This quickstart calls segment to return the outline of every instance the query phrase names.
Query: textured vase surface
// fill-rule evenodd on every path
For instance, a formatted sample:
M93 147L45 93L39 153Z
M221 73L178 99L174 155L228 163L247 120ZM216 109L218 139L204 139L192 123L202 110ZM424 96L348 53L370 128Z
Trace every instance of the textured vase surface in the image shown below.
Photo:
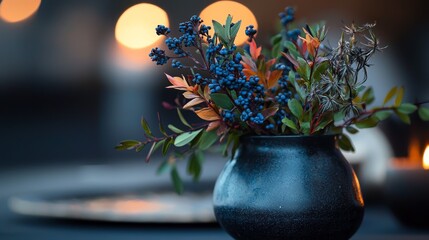
M226 164L216 183L214 191L214 210L217 221L230 235L236 239L348 239L356 232L360 225L364 214L364 205L357 177L350 165L336 146L335 141L335 136L330 135L324 136L247 136L240 139L241 144L234 158Z

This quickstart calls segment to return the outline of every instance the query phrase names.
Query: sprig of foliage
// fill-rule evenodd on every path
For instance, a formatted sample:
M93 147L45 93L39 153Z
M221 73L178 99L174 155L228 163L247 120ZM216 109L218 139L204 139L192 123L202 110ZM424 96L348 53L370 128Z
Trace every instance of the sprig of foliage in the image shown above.
M332 49L323 43L326 36L326 28L323 24L307 25L300 29L290 27L296 13L293 8L287 8L279 15L283 28L281 32L272 38L271 58L262 54L262 47L257 45L255 38L257 31L252 25L246 27L245 32L248 37L248 47L240 49L234 43L242 22L233 22L233 18L228 14L224 25L213 20L214 36L209 35L210 26L205 26L199 16L192 16L189 21L179 24L180 37L170 37L170 29L160 24L156 29L157 34L167 36L166 42L169 52L155 47L149 55L156 64L161 65L171 62L173 68L187 69L181 77L165 74L171 84L168 88L181 91L184 101L176 101L177 115L184 126L178 127L169 124L166 129L159 118L158 128L162 136L156 138L146 120L142 119L141 124L145 134L145 141L130 140L124 141L117 146L117 150L130 150L141 151L146 145L149 149L146 161L159 149L166 158L160 166L158 173L169 172L177 192L183 192L183 184L176 163L179 159L188 158L187 172L195 181L200 177L204 160L204 153L217 143L223 145L222 150L224 156L233 156L239 145L240 136L249 134L270 135L301 135L338 134L338 145L345 150L353 152L354 148L347 134L356 134L360 129L374 127L380 122L395 114L405 123L410 124L410 115L417 111L422 120L429 120L429 109L421 106L425 103L403 103L404 89L400 87L394 87L387 93L383 105L370 108L375 98L372 88L365 85L371 57L377 52L382 50L373 29L376 24L368 24L360 26L354 24L345 27L336 47ZM182 114L182 110L191 111L201 119L201 123L189 123ZM174 108L168 104L168 108Z

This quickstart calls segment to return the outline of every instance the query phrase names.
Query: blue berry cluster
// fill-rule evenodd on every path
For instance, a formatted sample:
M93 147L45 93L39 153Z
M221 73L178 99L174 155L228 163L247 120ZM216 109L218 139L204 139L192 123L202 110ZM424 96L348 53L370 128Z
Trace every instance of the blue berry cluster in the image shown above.
M223 120L224 122L233 123L234 121L234 117L235 117L233 112L228 110L224 110L222 113Z
M291 7L286 7L284 11L280 13L279 12L280 21L287 31L284 33L287 40L293 41L295 42L300 34L302 32L298 29L293 29L289 30L288 27L288 25L294 21L295 17L295 9Z
M165 36L171 32L171 30L163 25L158 25L155 30L156 30L156 34L159 36L160 35L165 35Z
M281 125L282 124L282 120L286 117L290 117L289 116L285 110L284 109L280 109L274 116L274 120L275 120L277 125Z
M255 27L252 25L248 25L247 27L246 25L245 33L247 37L248 35L248 41L250 42L252 41L254 37L257 32L257 30L253 28Z
M208 32L211 28L203 24L201 18L195 15L190 18L190 20L179 24L179 30L182 35L178 38L174 37L168 37L165 42L169 50L173 52L178 58L182 58L190 56L188 52L184 50L184 47L201 47L201 38L203 37L210 38ZM161 50L157 48L153 48L149 56L150 56L153 62L154 61L159 65L166 64L170 57L165 55L165 51ZM158 25L155 30L157 35L163 35L167 36L172 31L163 25ZM178 61L172 61L172 67L177 68L181 68L184 66Z
M153 48L150 53L149 55L153 62L154 61L155 61L157 65L163 65L167 63L169 59L169 57L165 55L165 51L158 48Z
M175 59L173 59L172 62L171 66L174 68L179 68L177 69L183 68L183 64L179 61Z
M212 43L210 43L207 52L211 52L209 60L210 71L213 78L210 80L209 87L211 92L215 93L221 91L222 89L235 90L239 89L246 81L246 77L242 71L243 67L241 63L242 57L240 53L234 53L236 46L232 46L231 48L226 48L221 45L215 45Z
M259 78L256 76L251 76L248 80L243 83L240 89L238 97L235 100L235 104L243 109L242 114L241 112L240 118L243 122L249 120L256 124L263 124L264 118L261 112L263 110L264 106L265 89L263 85L259 84Z

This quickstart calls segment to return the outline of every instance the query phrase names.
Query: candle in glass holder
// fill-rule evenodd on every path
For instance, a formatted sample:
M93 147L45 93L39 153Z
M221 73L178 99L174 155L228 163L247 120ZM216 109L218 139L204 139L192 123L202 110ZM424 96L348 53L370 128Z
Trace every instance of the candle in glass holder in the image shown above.
M416 155L412 150L409 158L395 158L390 169L388 169L386 181L386 200L394 215L404 224L408 226L429 228L429 145L427 145L423 155L416 159Z

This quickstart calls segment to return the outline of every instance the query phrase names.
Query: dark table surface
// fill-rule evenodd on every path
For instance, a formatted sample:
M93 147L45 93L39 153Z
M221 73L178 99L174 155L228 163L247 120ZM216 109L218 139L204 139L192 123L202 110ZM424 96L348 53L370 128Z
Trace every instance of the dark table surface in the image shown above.
M41 194L56 191L91 191L91 189L122 189L126 187L134 187L139 185L162 181L169 181L166 177L157 178L151 173L153 169L145 170L147 174L140 174L144 167L134 164L107 166L86 166L54 167L1 172L0 177L0 240L17 239L60 239L64 240L73 239L89 239L93 240L98 239L108 240L113 239L123 240L132 239L163 239L188 240L199 239L212 240L232 239L216 224L134 224L95 222L36 218L23 216L13 213L8 206L8 201L11 196L26 194ZM387 207L379 205L367 205L365 217L361 227L352 239L356 240L363 239L403 239L418 240L429 239L429 230L410 229L403 226L396 220ZM214 178L219 167L214 166L215 171L205 178Z

